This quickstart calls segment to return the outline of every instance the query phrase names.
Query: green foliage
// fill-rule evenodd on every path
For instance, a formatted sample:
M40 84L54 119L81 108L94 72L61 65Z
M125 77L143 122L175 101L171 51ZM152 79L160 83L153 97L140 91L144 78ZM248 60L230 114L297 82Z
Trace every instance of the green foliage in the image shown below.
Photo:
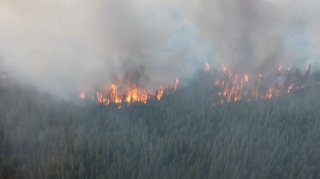
M59 101L44 95L34 90L15 87L5 88L0 92L0 144L2 153L0 163L1 179L11 178L24 179L75 179L79 178L90 179L178 179L245 178L257 178L261 179L274 178L320 178L320 129L320 100L319 88L315 87L270 100L249 103L244 101L214 106L215 98L209 96L215 89L196 80L189 86L167 96L160 101L152 100L146 104L122 105L120 111L117 106L91 105L76 105L70 102Z

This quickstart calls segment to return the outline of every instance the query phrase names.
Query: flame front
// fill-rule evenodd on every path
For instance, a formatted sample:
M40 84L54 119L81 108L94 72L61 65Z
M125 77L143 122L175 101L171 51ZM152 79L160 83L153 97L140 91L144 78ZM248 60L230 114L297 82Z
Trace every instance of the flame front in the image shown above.
M224 65L220 72L213 77L213 84L218 88L218 92L214 96L218 97L218 101L222 104L234 101L244 100L248 102L259 100L268 99L292 92L296 89L302 89L307 86L306 81L307 81L311 66L309 65L304 75L301 75L298 68L294 74L291 67L283 71L281 65L275 75L259 74L256 76L240 75L234 73ZM155 98L160 101L164 94L168 94L177 90L180 82L179 78L176 78L167 88L161 87L154 91L149 90L145 87L139 87L135 84L125 88L120 84L114 84L110 85L109 89L95 92L95 95L86 95L87 90L79 90L79 97L84 100L87 96L91 96L92 99L95 99L99 102L107 105L111 103L120 104L123 102L129 103L145 103L152 98ZM206 75L211 75L209 63L207 63L204 69ZM285 72L285 80L282 82L278 81L278 78ZM320 82L316 83L320 85Z
M231 70L229 70L225 67L223 67L221 72L222 74L218 76L219 77L213 81L215 85L220 88L220 92L217 93L221 104L228 102L234 101L238 101L245 98L247 102L254 100L268 99L292 92L295 89L302 89L306 87L306 83L310 70L311 66L309 66L306 71L304 75L299 74L299 69L297 68L294 75L291 68L287 68L286 74L286 78L284 83L280 84L276 77L280 77L280 72L278 76L270 75L265 78L262 74L258 74L257 82L254 86L254 82L249 84L249 78L247 74L240 78L239 75L233 74ZM275 83L271 84L267 84L270 83L270 79L273 79ZM281 65L277 71L281 72Z
M146 103L149 98L149 96L146 90L146 89L139 91L138 88L134 88L132 89L128 89L126 100L127 103L139 102Z
M135 85L131 85L131 87L123 88L119 89L119 85L114 84L110 85L109 89L108 89L104 91L96 91L95 94L95 98L92 94L90 99L95 99L100 103L108 105L112 103L116 104L120 104L123 102L125 102L129 104L132 103L147 103L148 100L155 97L158 101L162 99L164 93L168 94L172 92L177 90L179 82L179 78L178 77L175 81L171 82L169 86L165 89L164 87L160 87L154 92L144 87L138 87ZM79 97L82 99L86 99L86 93L90 93L90 90L84 89L83 90L79 92Z

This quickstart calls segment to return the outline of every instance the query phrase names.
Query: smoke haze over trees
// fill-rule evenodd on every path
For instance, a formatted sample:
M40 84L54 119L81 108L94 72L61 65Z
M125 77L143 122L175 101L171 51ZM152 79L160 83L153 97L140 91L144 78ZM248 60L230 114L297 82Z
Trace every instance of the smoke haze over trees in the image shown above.
M194 1L176 0L0 0L0 73L7 71L9 78L0 78L0 179L75 179L79 178L106 179L208 179L215 178L266 179L271 178L320 179L319 120L320 76L317 72L320 68L320 22L320 2L315 0L198 0ZM64 99L75 97L69 93L77 93L77 87L97 87L107 93L110 85L119 81L126 86L156 89L180 76L182 85L167 93L162 87L161 100L154 96L147 100L146 104L140 103L98 104L78 96L72 101ZM215 73L223 64L236 71L233 75L226 67L223 73ZM215 70L202 71L205 63ZM216 83L211 75L216 75L221 80ZM247 95L246 87L250 92L249 97L237 98ZM295 65L301 69L286 69ZM284 69L277 71L280 64ZM261 78L267 82L261 84ZM279 95L270 97L279 91ZM221 89L226 89L223 95Z
M156 86L167 82L179 76L188 78L193 76L195 69L207 62L216 67L223 65L235 66L243 71L265 71L276 68L280 65L292 65L307 66L311 61L316 70L319 65L319 22L319 2L314 0L300 1L247 0L243 1L202 0L191 2L179 0L152 1L140 0L136 1L124 0L119 1L109 0L78 1L70 0L49 0L45 1L33 0L28 2L15 0L0 0L0 54L2 66L18 79L52 91L69 92L82 85L110 84L114 75L122 76L126 73L123 67L126 61L145 67L144 74L148 76L150 85Z

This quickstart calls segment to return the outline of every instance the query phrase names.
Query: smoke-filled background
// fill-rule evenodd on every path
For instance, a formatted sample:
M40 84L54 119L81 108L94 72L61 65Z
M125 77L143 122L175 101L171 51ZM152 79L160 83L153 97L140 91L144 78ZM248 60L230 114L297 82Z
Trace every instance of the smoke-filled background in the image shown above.
M194 24L200 31L202 35L210 38L212 43L216 45L216 52L219 56L220 60L241 69L245 69L251 71L264 71L276 68L280 65L293 65L304 66L308 63L313 63L315 66L319 56L318 48L319 34L319 29L320 12L315 9L319 8L319 1L308 0L306 1L296 1L282 0L278 1L272 0L249 0L241 1L233 0L229 1L217 0L212 1L198 1L190 16Z
M178 76L187 77L193 76L196 69L203 66L206 61L213 66L219 67L224 64L234 66L239 70L248 72L265 71L287 65L307 66L309 62L315 67L320 67L319 57L320 27L320 2L315 0L300 1L296 0L246 0L242 1L232 0L201 0L190 2L186 0L94 0L90 1L82 0L0 0L0 55L2 70L7 72L15 78L28 83L35 84L43 89L59 92L73 92L78 86L89 85L110 84L117 76L124 77L131 70L139 72L139 80L150 86L155 86L169 82Z

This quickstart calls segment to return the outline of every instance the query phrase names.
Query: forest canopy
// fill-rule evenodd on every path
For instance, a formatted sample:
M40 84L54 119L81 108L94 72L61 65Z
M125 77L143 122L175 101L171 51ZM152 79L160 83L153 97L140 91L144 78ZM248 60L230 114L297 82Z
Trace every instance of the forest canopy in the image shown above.
M319 98L319 86L309 84L308 88L295 90L291 93L274 98L250 102L243 100L213 106L214 98L208 97L216 87L208 82L199 74L189 85L165 96L159 101L154 99L145 104L138 103L123 106L119 110L117 105L111 105L84 103L80 105L73 102L60 100L29 87L14 85L1 85L0 104L1 125L0 130L1 153L0 162L0 178L35 179L71 179L82 178L143 179L148 178L159 179L182 178L186 179L229 178L319 178L320 159L319 144L320 113L318 109L320 105ZM309 81L316 79L314 74Z

